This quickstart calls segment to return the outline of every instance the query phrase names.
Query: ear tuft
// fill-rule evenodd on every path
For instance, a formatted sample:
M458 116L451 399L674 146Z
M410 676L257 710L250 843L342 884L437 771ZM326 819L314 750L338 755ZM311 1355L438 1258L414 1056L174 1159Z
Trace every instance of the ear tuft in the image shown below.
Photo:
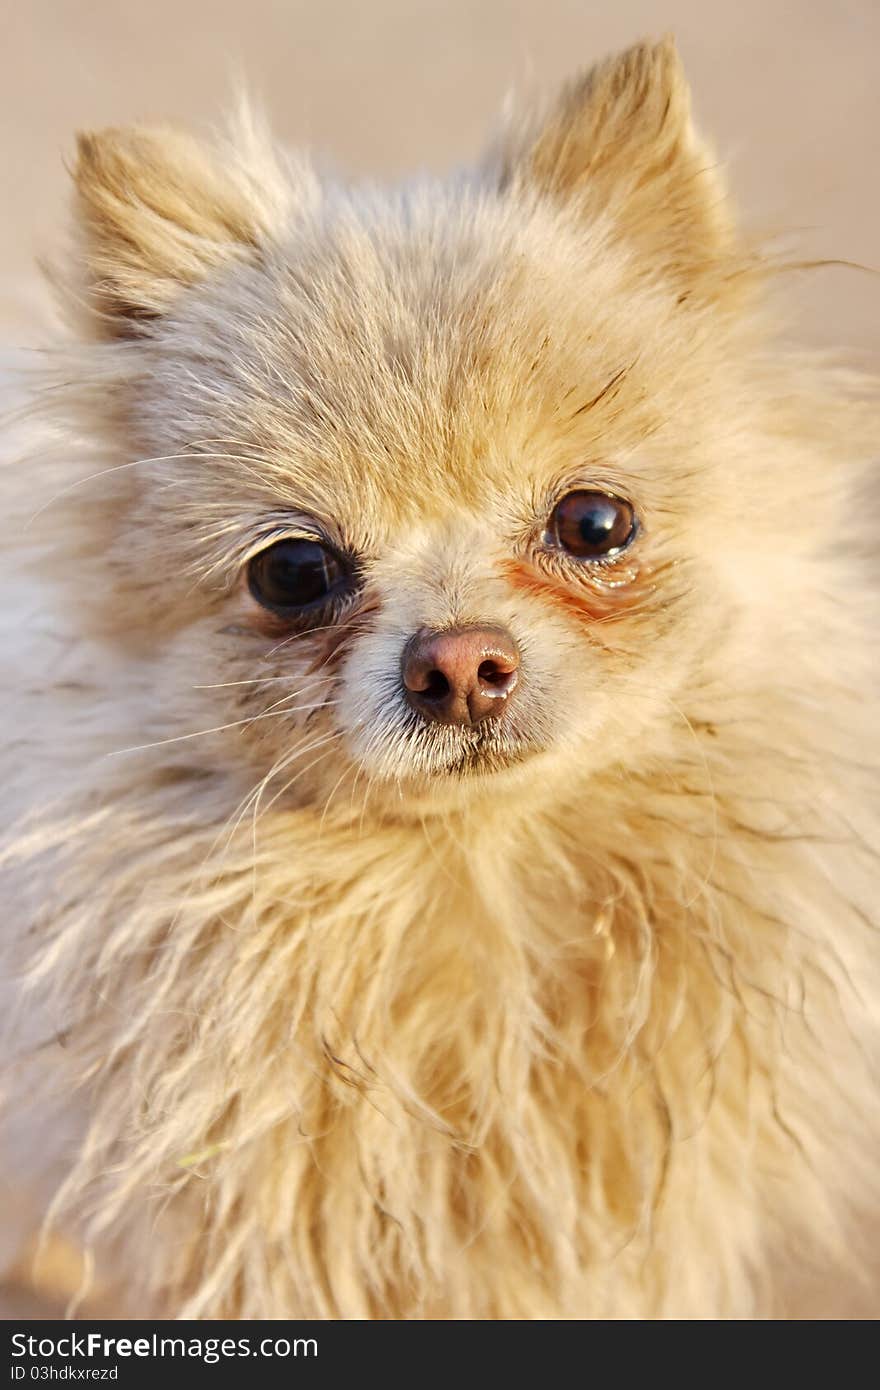
M610 215L628 243L651 258L649 264L678 281L684 294L692 292L707 273L716 277L720 265L735 252L735 236L724 184L708 147L698 138L691 121L689 88L672 38L656 43L643 43L605 61L566 88L548 113L520 129L508 142L502 157L501 179L506 187L537 189L554 198L575 204L588 216Z
M116 337L132 333L139 323L165 314L182 290L201 281L226 263L253 255L256 249L277 235L289 200L289 187L269 145L253 122L246 126L239 117L240 145L210 146L186 134L162 128L132 127L79 135L74 173L79 221L84 235L84 254L89 302L100 311L105 331Z

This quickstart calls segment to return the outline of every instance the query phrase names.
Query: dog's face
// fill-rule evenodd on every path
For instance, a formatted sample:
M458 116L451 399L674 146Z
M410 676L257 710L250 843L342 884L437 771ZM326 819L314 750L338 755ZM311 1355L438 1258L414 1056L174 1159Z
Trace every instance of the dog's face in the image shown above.
M124 485L100 561L112 568L107 603L121 638L145 642L167 677L158 677L169 737L218 725L233 726L211 746L179 744L189 761L239 759L268 778L265 796L346 802L372 787L374 795L445 804L499 779L552 780L644 754L643 740L679 718L678 695L725 623L732 587L784 519L737 452L737 421L746 391L739 373L739 287L746 276L721 210L718 184L690 128L685 90L670 47L635 49L569 92L546 120L510 138L477 179L410 189L387 200L319 188L307 172L278 164L250 128L221 156L176 136L134 131L83 139L78 175L91 297L101 316L100 354L114 441L123 430L127 454L113 457Z

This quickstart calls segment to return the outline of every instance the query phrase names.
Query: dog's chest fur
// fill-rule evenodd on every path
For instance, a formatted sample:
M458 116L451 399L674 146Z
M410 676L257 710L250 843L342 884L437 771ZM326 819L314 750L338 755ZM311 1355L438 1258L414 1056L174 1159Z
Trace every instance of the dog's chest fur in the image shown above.
M865 923L835 888L812 838L742 821L743 801L727 797L716 767L712 821L693 789L595 786L579 821L571 806L483 807L471 817L367 827L291 811L228 834L205 820L211 789L172 784L59 831L57 919L42 957L52 978L50 1018L65 1034L64 1063L92 1098L86 1140L67 1188L75 1210L94 1207L132 1282L127 1251L143 1248L138 1274L152 1306L204 1316L618 1316L785 1309L777 1273L795 1258L842 1262L845 1219L826 1194L828 1172L850 1171L850 1197L872 1182L856 1136L873 1101L870 1077L851 1035ZM839 938L833 951L823 946L830 922Z

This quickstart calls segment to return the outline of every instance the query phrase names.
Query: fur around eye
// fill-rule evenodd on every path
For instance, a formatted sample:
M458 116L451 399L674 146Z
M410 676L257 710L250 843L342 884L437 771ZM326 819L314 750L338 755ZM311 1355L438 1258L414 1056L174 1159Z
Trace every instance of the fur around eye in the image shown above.
M271 545L250 560L247 571L248 584L251 594L261 606L284 616L295 616L319 606L343 588L350 577L348 568L335 552L318 541L304 538L288 538Z
M549 522L547 533L550 544L578 560L591 561L603 561L617 556L630 545L638 531L638 519L631 503L616 495L596 490L575 490L563 497L555 507Z

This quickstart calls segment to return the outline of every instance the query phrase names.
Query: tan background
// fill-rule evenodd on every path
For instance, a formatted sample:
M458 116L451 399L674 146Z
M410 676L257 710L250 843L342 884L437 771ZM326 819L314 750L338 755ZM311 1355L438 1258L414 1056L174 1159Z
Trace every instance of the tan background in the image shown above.
M39 337L43 294L34 271L34 256L57 245L64 223L67 189L64 164L75 128L143 119L168 119L201 124L218 118L237 74L264 100L280 137L317 146L342 170L392 177L414 168L444 169L476 154L510 87L548 86L613 48L669 30L675 32L692 81L699 118L730 162L733 186L750 223L793 230L803 253L880 264L880 0L543 0L137 0L0 0L0 363L14 347ZM827 269L799 280L795 293L802 337L854 347L863 358L879 357L880 277ZM23 1288L0 1298L0 1317L59 1309L52 1298L36 1305Z
M751 222L795 230L805 253L880 264L880 80L880 2L874 0L538 0L144 0L0 0L0 179L4 198L0 234L0 340L28 340L39 296L32 267L35 254L57 244L67 188L63 167L75 128L159 117L203 125L219 116L237 73L263 99L282 138L317 145L343 170L392 177L418 166L442 169L475 154L511 86L550 85L608 50L647 35L675 32L693 83L698 115L732 165L732 184ZM804 336L876 353L880 281L851 271L829 269L798 285Z

